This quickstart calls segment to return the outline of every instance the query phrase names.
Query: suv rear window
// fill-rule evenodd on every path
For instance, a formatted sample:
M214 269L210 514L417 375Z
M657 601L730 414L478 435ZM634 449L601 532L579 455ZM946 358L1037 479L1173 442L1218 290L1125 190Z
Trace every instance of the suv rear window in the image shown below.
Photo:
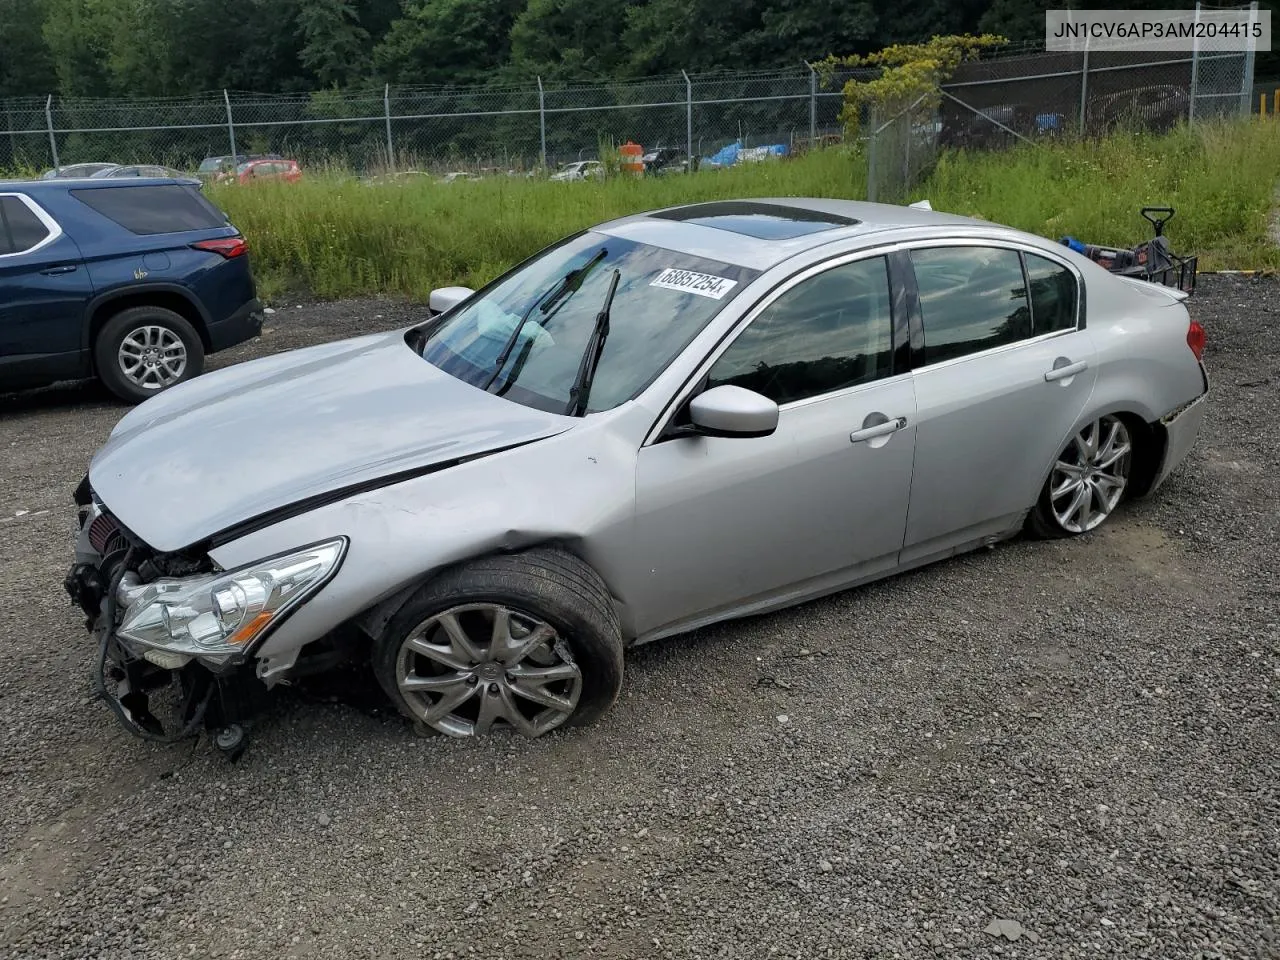
M0 255L21 252L31 249L47 238L50 232L36 215L22 200L15 196L0 197Z
M151 186L127 186L72 190L72 196L135 234L148 235L206 229L227 226L226 217L191 186L170 184Z

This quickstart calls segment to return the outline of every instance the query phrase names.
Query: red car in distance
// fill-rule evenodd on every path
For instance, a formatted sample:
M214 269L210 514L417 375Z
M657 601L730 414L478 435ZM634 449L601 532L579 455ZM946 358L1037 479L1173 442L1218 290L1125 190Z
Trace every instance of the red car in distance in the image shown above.
M236 178L240 184L266 180L282 180L288 182L295 182L301 179L302 173L297 161L282 159L263 159L244 162L237 167Z

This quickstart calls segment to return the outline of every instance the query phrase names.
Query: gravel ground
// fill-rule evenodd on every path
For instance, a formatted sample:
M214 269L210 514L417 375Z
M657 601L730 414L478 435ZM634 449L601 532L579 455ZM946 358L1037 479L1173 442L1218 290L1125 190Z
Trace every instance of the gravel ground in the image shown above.
M502 738L479 744L420 738L355 692L338 702L283 694L243 760L230 766L205 743L168 748L133 741L86 693L90 646L60 584L69 558L70 491L122 409L86 386L0 399L0 955L7 957L608 957L1056 957L1280 958L1280 770L1276 694L1280 670L1280 403L1280 283L1207 277L1193 307L1208 329L1214 394L1201 444L1153 500L1131 505L1098 532L1067 543L1015 542L779 614L718 627L632 652L622 699L600 724L531 743ZM410 321L412 309L383 300L281 307L261 339L220 362Z

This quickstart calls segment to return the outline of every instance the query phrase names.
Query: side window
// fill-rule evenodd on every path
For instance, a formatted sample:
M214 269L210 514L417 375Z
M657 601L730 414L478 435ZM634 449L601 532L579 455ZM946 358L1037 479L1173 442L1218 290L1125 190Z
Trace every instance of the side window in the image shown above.
M1033 329L1036 335L1074 328L1076 324L1078 286L1075 276L1066 268L1038 255L1026 253L1025 258L1027 276L1029 281Z
M990 247L941 247L912 250L911 256L919 291L924 331L926 364L964 356L1027 338L1031 335L1031 317L1020 256L1016 250Z
M225 217L202 196L196 188L177 184L163 185L113 186L70 191L72 196L131 232L141 235L179 232L225 226Z
M820 395L887 376L892 372L892 327L888 273L886 258L876 257L839 266L804 281L782 294L750 323L711 368L708 387L729 384L754 390L781 404Z
M0 255L23 252L36 246L49 236L50 232L32 210L20 198L13 196L0 197Z

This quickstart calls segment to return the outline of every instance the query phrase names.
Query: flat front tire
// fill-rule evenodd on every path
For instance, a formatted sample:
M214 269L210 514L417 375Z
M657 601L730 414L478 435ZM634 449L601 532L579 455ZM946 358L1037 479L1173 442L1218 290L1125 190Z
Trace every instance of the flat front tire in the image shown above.
M173 311L161 307L144 305L125 309L110 318L99 332L94 345L94 357L97 374L110 391L127 403L138 403L170 387L199 375L203 368L204 350L199 334L185 318Z
M563 726L587 724L599 718L617 699L623 676L623 645L620 627L607 588L597 573L576 556L556 548L537 548L517 554L492 555L446 571L423 585L392 618L373 646L373 667L379 683L400 711L421 729L466 739L506 727L526 737L537 737Z

